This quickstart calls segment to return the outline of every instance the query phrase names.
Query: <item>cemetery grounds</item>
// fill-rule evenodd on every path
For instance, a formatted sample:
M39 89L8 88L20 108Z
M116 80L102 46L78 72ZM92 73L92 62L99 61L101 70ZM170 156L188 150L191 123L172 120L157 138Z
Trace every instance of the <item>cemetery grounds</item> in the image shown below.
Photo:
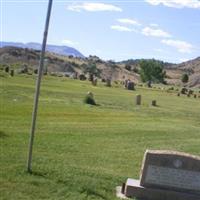
M178 97L176 91L169 91L156 88L136 87L136 91L125 90L122 85L116 84L109 88L100 83L96 87L87 81L83 81L47 76L43 78L42 83L33 153L33 174L26 173L26 167L33 101L35 86L35 76L25 75L17 75L13 77L0 77L0 170L0 200L24 199L29 200L49 199L69 200L92 199L115 199L115 187L122 184L128 177L138 178L145 149L158 149L182 151L200 156L200 99L191 97L183 96ZM83 100L88 91L92 91L98 106L84 105ZM135 106L135 97L138 93L142 95L142 106ZM150 106L151 100L157 100L158 107ZM158 86L167 88L168 86Z

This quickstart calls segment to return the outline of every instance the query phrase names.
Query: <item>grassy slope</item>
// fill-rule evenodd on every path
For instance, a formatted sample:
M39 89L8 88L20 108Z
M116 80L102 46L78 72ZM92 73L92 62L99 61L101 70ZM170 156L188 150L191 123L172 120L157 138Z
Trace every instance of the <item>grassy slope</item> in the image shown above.
M121 88L107 88L103 86L93 87L87 82L83 82L61 78L46 77L43 79L34 147L33 168L34 173L30 176L26 172L26 161L34 91L35 78L31 76L17 76L6 78L0 78L0 101L1 105L0 112L0 170L0 199L71 199L115 199L115 187L123 182L128 177L138 178L143 154L146 149L169 149L183 151L200 155L200 99L178 97L174 94L156 90L138 89L134 92L128 91ZM87 91L94 92L96 101L101 105L94 107L82 104L83 98ZM142 94L143 105L137 108L134 104L134 98L137 93ZM149 102L155 98L160 106L155 108L149 106Z

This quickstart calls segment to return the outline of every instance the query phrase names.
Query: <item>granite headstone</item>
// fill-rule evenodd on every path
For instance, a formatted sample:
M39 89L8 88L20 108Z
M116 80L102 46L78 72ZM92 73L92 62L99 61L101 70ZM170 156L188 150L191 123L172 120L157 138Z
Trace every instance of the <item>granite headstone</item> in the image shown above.
M130 178L126 181L125 185L121 191L119 187L117 189L118 191L117 196L121 198L134 197L139 199L152 200L200 200L200 157L184 153L173 151L147 150L145 154L141 171L140 180L130 179Z

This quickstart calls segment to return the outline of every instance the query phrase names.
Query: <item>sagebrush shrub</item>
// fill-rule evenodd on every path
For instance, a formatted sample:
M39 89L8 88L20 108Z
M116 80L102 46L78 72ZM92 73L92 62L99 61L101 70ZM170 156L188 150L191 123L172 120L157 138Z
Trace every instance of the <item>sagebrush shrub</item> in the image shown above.
M84 103L92 105L96 105L96 103L94 99L94 98L89 95L85 95L87 96L84 98Z

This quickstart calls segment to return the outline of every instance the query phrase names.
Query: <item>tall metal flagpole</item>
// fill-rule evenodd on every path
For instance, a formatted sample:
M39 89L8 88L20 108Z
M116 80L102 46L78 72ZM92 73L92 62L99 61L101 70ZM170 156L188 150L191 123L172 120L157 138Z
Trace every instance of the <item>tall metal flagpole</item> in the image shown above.
M38 106L38 102L40 90L40 86L43 69L44 63L45 52L47 39L48 33L49 24L53 0L49 0L47 13L45 27L43 38L42 48L40 60L38 72L38 75L36 83L36 89L35 94L33 111L32 116L32 121L30 135L29 148L27 166L27 170L30 174L32 170L31 166L32 160L32 152L34 139L34 135L35 131L36 121Z

